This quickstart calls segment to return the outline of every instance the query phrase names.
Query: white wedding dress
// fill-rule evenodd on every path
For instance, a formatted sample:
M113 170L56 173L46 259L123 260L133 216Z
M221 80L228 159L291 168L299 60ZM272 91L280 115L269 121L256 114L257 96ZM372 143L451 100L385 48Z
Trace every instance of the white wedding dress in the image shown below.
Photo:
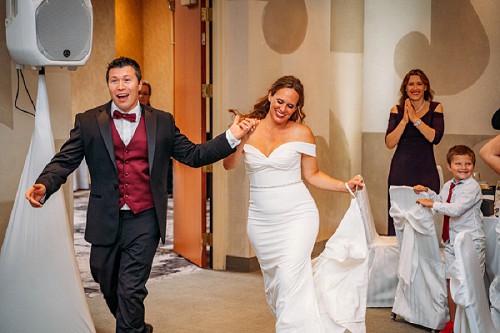
M316 156L316 145L308 143L295 141L282 144L267 156L250 144L244 145L244 160L250 183L250 196L247 231L248 236L257 256L263 275L267 302L276 320L276 332L281 333L304 332L310 333L343 332L344 328L340 326L334 330L330 329L332 325L322 321L325 312L340 313L331 302L325 306L325 297L337 303L337 292L328 287L328 297L323 296L324 285L315 287L315 281L311 259L311 254L317 237L319 225L319 216L317 207L313 198L301 179L301 154ZM322 265L321 271L332 272L332 266ZM361 302L363 317L366 300L366 294ZM349 308L347 311L354 316L359 314ZM361 325L363 329L354 332L364 332L364 316ZM364 231L361 240L366 249ZM322 301L319 305L317 294L318 290ZM321 277L318 281L324 281L329 277ZM356 283L352 283L353 289L357 288ZM360 217L359 225L363 228Z
M266 299L277 321L276 326L277 332L323 332L315 294L311 260L311 255L319 229L319 216L315 202L301 179L301 152L315 157L315 145L302 142L288 142L278 147L267 157L256 148L248 144L244 145L245 165L250 181L250 198L247 230L249 238L258 258L264 278Z

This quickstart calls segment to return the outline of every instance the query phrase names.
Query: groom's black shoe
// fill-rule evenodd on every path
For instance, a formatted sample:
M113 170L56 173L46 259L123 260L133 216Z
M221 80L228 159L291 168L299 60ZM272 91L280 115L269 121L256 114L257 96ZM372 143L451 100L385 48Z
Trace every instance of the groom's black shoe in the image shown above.
M145 333L153 333L153 326L151 324L145 323Z

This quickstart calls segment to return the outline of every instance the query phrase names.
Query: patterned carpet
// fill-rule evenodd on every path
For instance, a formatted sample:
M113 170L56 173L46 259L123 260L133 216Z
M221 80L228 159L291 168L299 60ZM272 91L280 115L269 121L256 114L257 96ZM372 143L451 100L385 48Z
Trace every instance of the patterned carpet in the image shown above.
M155 256L151 273L148 284L154 283L158 281L175 275L188 274L200 270L200 268L185 259L172 251L173 247L173 200L169 200L168 210L166 242L164 245L160 243ZM84 240L85 223L89 192L88 190L80 190L74 193L74 235L75 251L85 292L90 297L100 294L98 284L94 282L89 269L89 262L90 244Z

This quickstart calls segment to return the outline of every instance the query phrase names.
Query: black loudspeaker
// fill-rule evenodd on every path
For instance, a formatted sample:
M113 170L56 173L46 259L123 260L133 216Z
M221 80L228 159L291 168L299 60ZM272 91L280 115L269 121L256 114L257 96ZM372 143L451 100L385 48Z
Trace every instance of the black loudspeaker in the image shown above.
M66 66L70 67L83 66L88 61L91 52L93 23L92 6L90 0L6 0L7 7L5 24L7 48L12 58L17 64L33 66Z

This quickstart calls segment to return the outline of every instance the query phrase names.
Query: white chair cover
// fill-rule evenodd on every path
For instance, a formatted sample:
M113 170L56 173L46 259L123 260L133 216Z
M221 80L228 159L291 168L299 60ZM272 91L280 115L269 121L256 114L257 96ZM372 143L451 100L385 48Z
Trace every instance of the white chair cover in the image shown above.
M491 284L489 290L491 306L491 316L493 323L497 330L498 331L500 331L500 276L497 276L493 282Z
M40 75L36 110L35 126L16 197L10 218L4 242L0 254L0 331L12 333L41 332L61 332L84 333L95 332L95 330L85 297L75 256L72 235L67 217L62 191L56 192L44 206L38 209L32 208L24 196L24 192L35 182L36 178L54 154L54 142L51 130L46 87L44 75Z
M444 180L443 173L442 169L440 165L437 165L438 174L440 183L439 191L441 191L442 188L444 184Z
M409 322L433 329L443 329L448 317L447 294L445 275L445 266L441 259L434 224L434 219L431 210L416 204L416 200L424 195L416 195L411 187L403 186L391 186L389 191L391 202L390 214L393 218L397 236L400 246L400 258L398 270L399 281L393 307L393 312Z
M489 216L487 217L483 217L483 229L486 236L485 247L485 270L487 281L487 283L492 283L494 279L500 275L500 247L498 241L498 239L500 236L496 230L500 222L500 218L493 216Z
M455 254L455 260L450 270L451 279L450 282L450 289L452 297L457 305L454 328L454 333L494 333L499 331L495 329L492 321L485 289L483 277L474 245L470 233L466 231L462 231L456 235L454 246Z
M366 239L368 246L368 284L367 307L390 307L393 305L398 281L397 272L399 261L399 251L396 236L381 236L377 233L370 205L367 189L365 184L364 189L356 191L356 197L360 208L361 214L366 232Z
M444 244L442 241L442 230L444 222L444 215L436 213L434 213L434 220L436 232L436 236L438 243L440 246L440 248L444 248ZM440 192L444 184L444 180L443 173L442 169L440 165L437 165L437 167L440 183L439 190ZM442 253L442 261L444 261L444 253Z
M490 301L491 305L491 315L493 323L497 330L500 331L500 273L497 269L496 276L493 281L490 285L489 292ZM496 257L498 261L496 263L496 269L500 266L500 250L500 218L497 218L497 222L495 230L496 239L497 241L495 249ZM489 249L487 244L486 254L488 254ZM489 234L487 237L490 238Z
M367 256L368 248L365 238L365 231L357 201L353 198L350 206L335 233L329 240L320 256L313 260L313 270L316 295L323 324L326 332L331 333L342 333L348 330L352 333L366 333L365 325L366 301L368 279Z

